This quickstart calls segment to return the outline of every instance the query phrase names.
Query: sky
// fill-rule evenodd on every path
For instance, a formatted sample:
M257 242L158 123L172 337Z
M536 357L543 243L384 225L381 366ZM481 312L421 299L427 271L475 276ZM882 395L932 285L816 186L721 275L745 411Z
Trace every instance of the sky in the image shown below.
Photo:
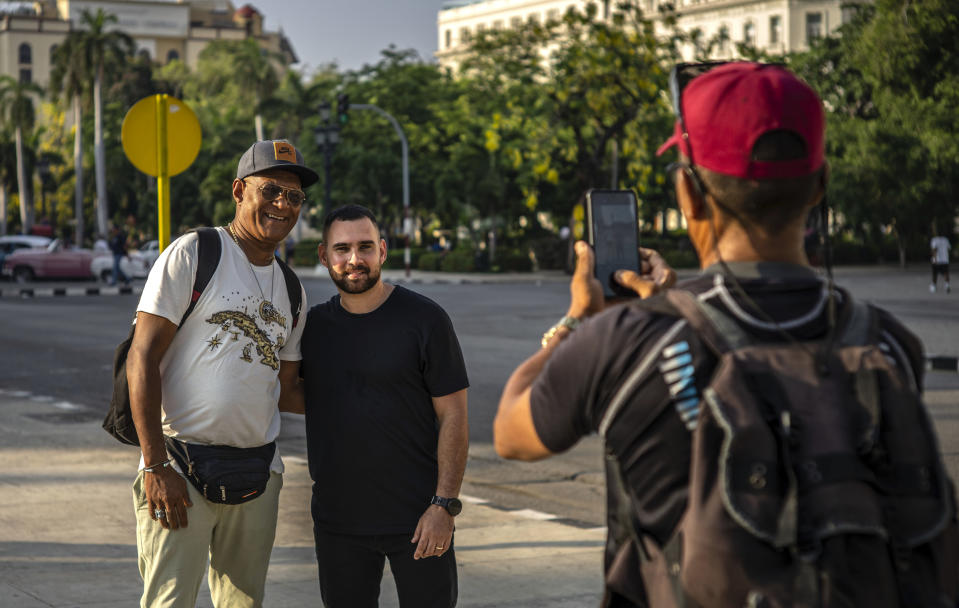
M308 71L335 61L340 70L352 70L379 61L381 50L393 44L400 49L415 48L424 60L432 61L437 47L437 15L445 0L249 0L265 17L265 27L269 30L282 29L291 43L301 62L294 67ZM233 0L236 7L246 4L247 0Z

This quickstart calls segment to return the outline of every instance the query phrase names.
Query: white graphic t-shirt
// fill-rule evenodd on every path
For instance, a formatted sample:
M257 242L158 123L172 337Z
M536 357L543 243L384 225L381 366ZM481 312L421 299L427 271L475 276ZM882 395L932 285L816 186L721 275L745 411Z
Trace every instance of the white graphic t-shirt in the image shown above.
M932 263L937 264L947 264L949 261L949 256L950 244L947 238L942 236L936 236L931 239L930 246L933 251Z
M301 360L300 341L308 308L305 293L301 291L302 302L300 320L295 329L284 276L276 261L265 267L253 266L224 228L218 228L222 251L218 266L191 314L177 332L160 365L162 384L162 422L164 434L192 443L226 445L243 448L260 446L275 440L280 430L278 369L281 361ZM166 318L175 324L179 323L189 304L197 263L197 235L190 233L178 239L162 252L149 274L137 310ZM278 473L284 471L278 450L271 468Z

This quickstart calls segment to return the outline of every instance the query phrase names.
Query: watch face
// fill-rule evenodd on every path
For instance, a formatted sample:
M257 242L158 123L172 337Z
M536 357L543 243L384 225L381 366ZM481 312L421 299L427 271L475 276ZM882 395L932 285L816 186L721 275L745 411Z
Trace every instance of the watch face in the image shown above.
M462 504L460 500L456 498L450 498L446 506L446 510L453 516L458 515L462 510Z

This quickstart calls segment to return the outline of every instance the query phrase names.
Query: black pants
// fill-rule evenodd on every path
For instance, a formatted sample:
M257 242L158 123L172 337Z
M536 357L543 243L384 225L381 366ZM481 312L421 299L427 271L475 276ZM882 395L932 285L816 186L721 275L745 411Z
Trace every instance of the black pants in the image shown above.
M315 541L322 601L326 608L377 608L385 560L389 559L401 608L454 608L458 593L456 565L452 539L450 549L442 557L431 557L413 560L416 545L410 542L412 534L390 535L352 535L334 534L314 527Z

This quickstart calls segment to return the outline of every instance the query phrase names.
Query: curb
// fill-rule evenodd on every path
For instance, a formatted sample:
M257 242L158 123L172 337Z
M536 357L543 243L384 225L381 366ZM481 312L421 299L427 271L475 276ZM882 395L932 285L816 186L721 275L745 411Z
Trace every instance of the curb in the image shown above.
M959 357L951 356L930 356L926 358L926 370L937 370L954 371L959 372Z
M0 290L0 298L21 298L44 297L81 296L97 296L138 294L142 292L142 286L124 286L122 287L66 287L44 288L17 288Z

